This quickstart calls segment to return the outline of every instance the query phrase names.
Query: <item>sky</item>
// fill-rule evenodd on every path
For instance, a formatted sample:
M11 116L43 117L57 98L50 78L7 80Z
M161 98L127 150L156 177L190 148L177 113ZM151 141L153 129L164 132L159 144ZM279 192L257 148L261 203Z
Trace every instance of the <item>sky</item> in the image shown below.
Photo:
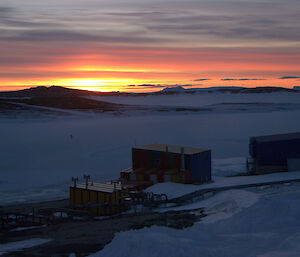
M47 86L56 85L90 90L107 91L130 91L139 92L156 91L168 86L182 85L188 88L193 88L220 86L243 86L247 87L266 86L276 86L289 87L300 86L300 0L292 0L153 0L149 1L133 0L25 0L0 0L0 91L14 90L43 85Z

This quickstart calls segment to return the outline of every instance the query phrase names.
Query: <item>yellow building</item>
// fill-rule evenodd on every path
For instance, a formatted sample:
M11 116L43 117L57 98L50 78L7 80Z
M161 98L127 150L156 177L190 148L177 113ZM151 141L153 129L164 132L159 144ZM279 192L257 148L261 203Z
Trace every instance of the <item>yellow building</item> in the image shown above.
M124 199L128 194L126 190L122 188L121 184L115 183L102 183L88 182L88 184L79 184L70 188L70 205L74 208L82 210L87 210L91 212L96 215L110 215L122 212L126 209Z

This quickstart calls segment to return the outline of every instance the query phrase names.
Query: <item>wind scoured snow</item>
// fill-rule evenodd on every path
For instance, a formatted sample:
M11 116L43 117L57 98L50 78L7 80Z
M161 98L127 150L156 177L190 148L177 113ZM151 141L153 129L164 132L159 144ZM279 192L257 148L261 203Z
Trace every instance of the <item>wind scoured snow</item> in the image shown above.
M209 215L205 217L200 222L207 224L217 222L217 221L229 218L246 208L248 208L254 204L259 200L259 195L255 193L244 190L231 190L219 193L207 199L202 201L198 201L194 203L176 207L164 208L159 209L160 212L174 211L193 210L199 209L201 208L205 208L205 213Z
M152 192L156 194L165 194L167 195L169 199L176 198L186 194L191 193L200 189L199 185L183 184L168 182L164 182L166 183L159 183L154 185L150 187L145 190L147 192Z
M216 195L216 196L203 201L198 203L199 205L202 204L202 207L205 207L206 213L210 215L204 218L201 222L206 224L213 223L217 221L229 218L246 208L248 208L256 203L259 199L259 195L252 192L242 190L229 190L231 191L226 191Z
M193 226L182 230L178 230L162 227L155 227L118 233L112 242L101 251L97 253L90 255L90 257L121 257L125 256L136 257L159 257L163 256L182 257L188 256L199 257L281 257L299 257L300 235L299 231L300 225L300 221L299 217L300 213L300 185L295 183L296 190L287 194L280 194L265 198L264 197L258 198L248 192L238 190L225 192L205 201L207 208L216 211L224 211L222 204L233 200L238 204L242 204L237 208L233 206L228 208L227 203L227 212L231 214L225 219L217 221L215 216L213 222L205 222L205 218ZM285 186L280 186L281 190L286 190Z
M240 185L252 185L262 183L274 182L295 180L300 178L300 171L295 172L284 172L253 176L247 176L225 177L213 177L213 182L211 183L200 185L196 185L173 183L169 182L165 183L158 183L153 186L146 189L146 192L152 192L156 194L166 194L170 200L171 199L176 198L199 190L206 189L217 188L221 188Z
M0 255L2 255L6 253L17 251L28 248L30 248L43 244L50 242L53 239L47 239L34 238L26 240L23 241L13 242L5 244L0 244Z
M299 257L300 249L300 232L298 235L287 237L283 242L284 247L286 248L279 251L272 251L256 256L259 257Z

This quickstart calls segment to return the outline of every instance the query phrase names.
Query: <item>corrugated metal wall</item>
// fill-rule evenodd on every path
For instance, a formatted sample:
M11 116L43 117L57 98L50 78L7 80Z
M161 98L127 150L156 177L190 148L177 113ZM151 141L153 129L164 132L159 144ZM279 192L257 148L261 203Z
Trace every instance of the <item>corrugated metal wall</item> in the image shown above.
M133 148L132 151L132 166L134 170L136 170L142 168L152 169L153 168L165 170L172 169L180 169L180 154L176 154L174 153L157 151L149 150L137 149Z
M127 195L127 191L118 191L111 193L102 192L86 189L77 188L73 187L70 187L70 205L76 205L99 204L107 204L107 206L95 207L89 208L86 210L91 211L96 215L110 215L121 212L125 210L124 201L122 197ZM84 209L83 207L79 209Z
M189 166L190 166L191 176L191 180L194 182L201 182L199 183L207 182L211 181L211 151L205 151L207 152L202 152L191 156Z
M287 166L287 159L290 158L300 157L300 139L295 139L293 140L279 141L261 142L255 141L250 142L250 146L251 152L250 150L251 157L255 159L258 165L270 165Z
M191 155L186 153L184 156L185 168L184 175L181 170L181 153L174 153L149 150L138 149L132 148L132 156L133 170L137 173L136 178L137 181L147 181L151 180L153 183L157 183L166 181L170 181L180 183L207 182L211 181L211 151L207 151ZM173 171L169 174L163 174L167 171ZM145 176L146 172L150 172L150 176Z

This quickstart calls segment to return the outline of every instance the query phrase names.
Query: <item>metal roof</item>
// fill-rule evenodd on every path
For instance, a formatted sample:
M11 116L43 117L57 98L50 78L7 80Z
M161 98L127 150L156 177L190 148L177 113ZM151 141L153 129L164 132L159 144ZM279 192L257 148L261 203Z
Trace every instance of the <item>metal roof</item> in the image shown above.
M91 190L95 191L108 193L112 193L115 191L121 191L122 189L122 188L121 184L116 183L114 186L114 183L105 183L89 182L87 187L86 188L86 184L77 184L76 188Z
M164 152L166 152L168 147L168 152L173 153L180 154L181 152L181 148L183 147L184 149L184 154L195 154L203 152L210 151L209 149L205 149L190 147L186 147L176 145L162 144L152 144L148 145L135 147L132 149L150 150Z
M300 133L287 133L289 134L284 134L268 135L264 136L252 137L250 138L256 140L258 142L279 141L284 141L289 140L300 139Z

